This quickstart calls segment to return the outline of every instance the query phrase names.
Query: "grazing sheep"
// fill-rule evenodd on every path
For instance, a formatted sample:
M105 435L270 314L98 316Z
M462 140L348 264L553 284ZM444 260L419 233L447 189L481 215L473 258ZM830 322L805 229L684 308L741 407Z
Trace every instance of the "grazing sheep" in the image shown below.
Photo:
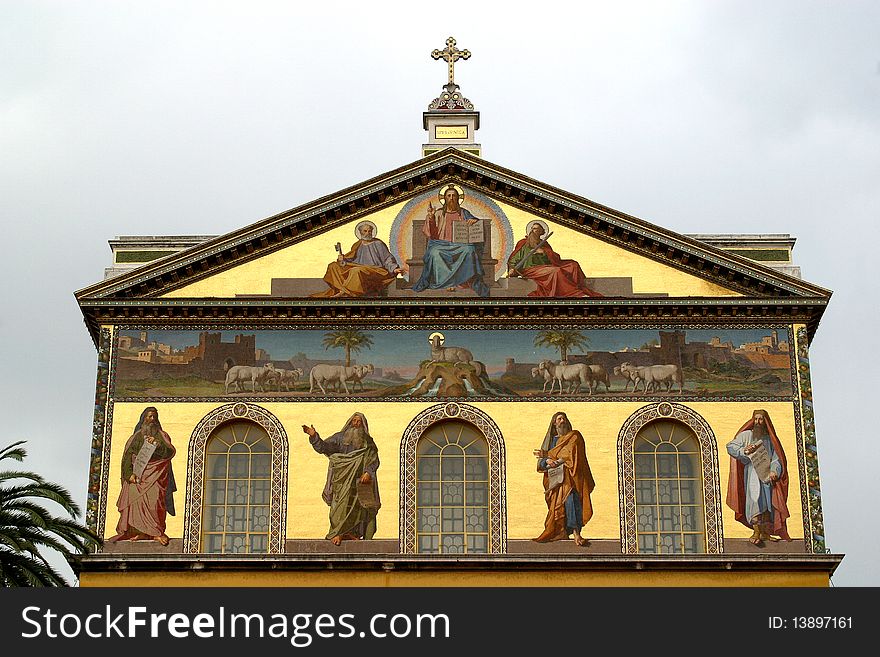
M259 383L262 392L265 392L264 384L269 377L273 376L274 366L270 363L260 367L250 366L234 365L230 367L228 360L223 367L227 370L225 380L225 394L229 394L229 387L234 384L237 392L243 392L242 383L248 381L252 382L252 392L256 392L256 387Z
M548 368L542 369L538 367L531 369L531 374L533 378L537 378L541 375L544 380L544 384L542 389L542 393L547 393L547 383L551 384L550 393L551 395L556 384L556 380Z
M538 370L543 373L548 372L559 383L560 395L564 393L563 386L564 382L570 382L569 394L573 394L580 391L581 385L586 385L589 390L589 394L593 395L593 385L592 372L589 366L583 363L567 364L560 363L558 365L549 360L545 360L539 363Z
M591 371L592 380L597 388L599 383L603 383L606 387L606 392L610 392L610 379L605 367L599 364L590 364L589 367Z
M299 379L303 374L302 369L298 368L291 370L280 368L276 368L271 378L276 383L277 391L280 392L282 384L289 393L291 390L291 386L295 386Z
M373 364L368 364L364 365L358 365L352 366L356 372L347 380L352 382L352 390L354 390L359 383L362 392L364 390L363 379L374 372L374 368ZM340 386L339 380L332 383L334 390L338 391Z
M678 394L683 394L683 373L677 365L672 364L654 365L635 367L626 362L620 365L620 372L634 373L633 379L635 393L639 380L643 383L645 392L654 391L660 391L660 384L666 384L666 392L670 392L676 383L679 388Z
M310 394L314 392L316 384L323 394L328 394L324 385L337 384L341 383L345 391L346 395L350 394L346 381L353 381L359 373L358 368L363 366L350 366L348 367L340 365L318 364L311 368L309 377L310 383Z

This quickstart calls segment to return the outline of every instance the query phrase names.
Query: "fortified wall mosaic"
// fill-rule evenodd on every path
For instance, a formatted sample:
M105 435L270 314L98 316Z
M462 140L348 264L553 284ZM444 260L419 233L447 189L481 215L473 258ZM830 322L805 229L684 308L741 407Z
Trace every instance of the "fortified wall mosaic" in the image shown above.
M797 371L792 337L788 325L743 328L662 326L647 328L578 328L550 329L532 326L504 329L440 325L432 328L416 329L382 326L328 330L315 327L263 330L241 327L218 330L123 329L117 332L112 397L117 401L170 401L254 399L304 400L354 398L365 401L422 401L434 398L551 401L562 398L629 401L674 395L683 400L794 400L797 393Z

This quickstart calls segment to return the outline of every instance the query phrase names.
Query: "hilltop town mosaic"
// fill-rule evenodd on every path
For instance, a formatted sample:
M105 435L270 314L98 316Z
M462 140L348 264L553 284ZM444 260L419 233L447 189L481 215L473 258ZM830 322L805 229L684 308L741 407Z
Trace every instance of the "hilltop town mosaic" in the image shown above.
M439 326L434 329L401 329L397 327L366 327L331 330L315 328L262 330L119 330L114 355L114 394L115 400L273 398L295 401L342 397L369 400L421 400L433 398L520 399L552 401L563 397L590 400L629 400L675 395L683 399L792 400L796 390L793 345L788 326L736 329L701 327L544 329L535 327L485 329Z

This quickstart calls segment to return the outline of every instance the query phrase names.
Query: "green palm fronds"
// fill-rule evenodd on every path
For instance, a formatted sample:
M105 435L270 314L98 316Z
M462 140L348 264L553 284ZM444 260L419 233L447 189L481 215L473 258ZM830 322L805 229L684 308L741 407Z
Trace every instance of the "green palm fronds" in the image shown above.
M590 343L589 339L580 331L576 330L543 330L538 332L534 340L534 346L539 347L544 346L559 349L561 361L566 361L570 349L577 348L583 350L587 348Z
M101 545L100 539L90 530L76 521L81 511L68 491L60 485L47 481L37 473L28 471L2 470L0 474L0 587L68 586L62 575L50 565L42 553L46 549L54 550L69 560L76 554L84 554ZM0 461L11 460L22 462L26 456L22 440L0 450ZM54 515L37 500L47 500L61 507L69 517Z
M359 352L362 348L370 349L373 345L372 339L368 334L356 329L344 329L340 330L326 332L323 342L325 349L334 348L345 348L345 367L351 366L351 352Z

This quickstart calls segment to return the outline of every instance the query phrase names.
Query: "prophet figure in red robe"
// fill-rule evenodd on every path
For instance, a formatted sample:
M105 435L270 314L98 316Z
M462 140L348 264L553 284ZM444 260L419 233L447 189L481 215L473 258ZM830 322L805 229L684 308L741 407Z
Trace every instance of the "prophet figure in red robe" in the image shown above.
M578 262L573 260L563 260L544 239L545 228L539 223L535 222L530 225L528 235L517 243L508 261L508 275L522 277L536 282L537 289L529 293L529 297L598 297L603 296L586 286L586 278Z
M752 417L726 446L730 459L730 472L727 499L728 506L734 511L736 520L754 531L748 541L758 547L763 547L766 541L791 540L787 530L787 520L790 515L787 505L789 481L785 454L768 413L763 410L755 410ZM755 454L759 454L763 465L757 463Z
M133 541L152 540L166 547L170 540L165 531L167 514L175 515L173 495L176 488L171 462L176 452L168 433L164 432L159 421L158 412L155 407L148 407L142 413L134 432L125 444L122 460L122 486L117 502L120 518L116 528L118 533L109 541L129 540Z

